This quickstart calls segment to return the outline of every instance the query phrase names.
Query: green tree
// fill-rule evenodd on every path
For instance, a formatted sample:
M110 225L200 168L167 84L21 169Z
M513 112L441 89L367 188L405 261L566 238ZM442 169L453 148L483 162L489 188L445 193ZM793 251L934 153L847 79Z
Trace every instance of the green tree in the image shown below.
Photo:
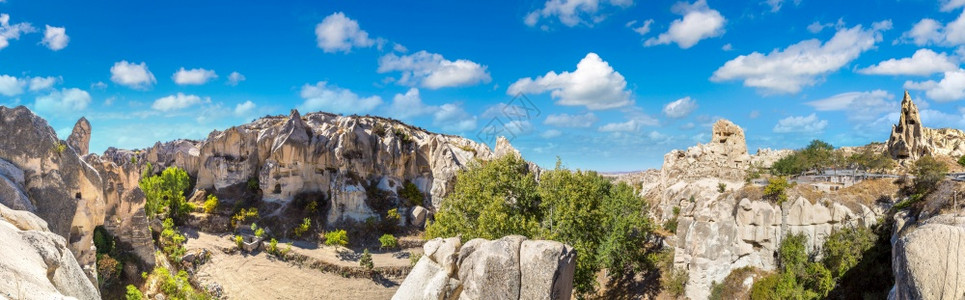
M211 194L209 194L206 200L203 205L204 211L209 214L213 212L217 208L219 204L219 200L215 195Z
M335 231L330 231L325 234L325 244L331 246L346 246L349 242L346 230L333 230Z
M857 265L862 258L865 252L874 246L876 238L872 230L864 227L857 227L855 228L845 228L834 232L827 237L822 248L823 257L822 262L835 278L844 276L846 272Z
M126 300L140 300L145 299L143 295L137 287L133 285L127 285L126 288L126 292L125 296Z
M363 251L362 255L359 260L359 265L368 270L374 269L374 265L373 260L371 254L367 248Z
M915 192L923 195L928 193L934 189L940 180L941 181L949 171L946 165L929 155L927 155L920 158L914 163L912 172L915 177L914 184Z
M785 177L776 177L770 179L767 186L765 186L764 191L764 197L779 204L780 204L787 200L786 189L790 187L790 185Z
M180 222L191 209L191 206L186 203L184 192L190 184L190 180L186 171L176 167L169 167L159 175L142 178L139 184L140 188L144 192L146 200L145 208L147 215L161 214L162 218L170 217Z

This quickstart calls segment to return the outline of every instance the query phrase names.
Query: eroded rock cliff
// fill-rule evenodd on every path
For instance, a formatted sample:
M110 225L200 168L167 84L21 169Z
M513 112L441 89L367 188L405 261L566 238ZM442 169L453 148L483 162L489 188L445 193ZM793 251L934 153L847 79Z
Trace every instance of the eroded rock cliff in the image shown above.
M394 300L416 299L570 299L573 285L576 254L572 247L555 241L529 240L522 236L509 236L496 240L474 239L464 244L456 237L444 239L438 238L427 242L424 246L424 254L403 282L394 296Z
M906 159L915 160L926 155L948 155L956 158L965 154L965 133L960 130L948 128L934 129L925 127L921 121L919 111L906 90L901 105L899 124L892 125L892 130L887 145L888 151L893 158L902 160Z
M888 299L961 299L965 294L965 259L962 259L962 254L965 249L965 217L953 213L936 216L912 226L913 220L906 220L907 214L899 213L896 217L896 232L893 236L893 266L895 277L895 286Z

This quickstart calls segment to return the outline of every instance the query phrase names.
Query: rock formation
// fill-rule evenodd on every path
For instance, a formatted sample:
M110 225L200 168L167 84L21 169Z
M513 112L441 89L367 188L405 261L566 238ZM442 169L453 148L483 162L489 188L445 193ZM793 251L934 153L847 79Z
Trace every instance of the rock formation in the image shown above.
M888 299L961 299L965 293L965 261L961 259L965 246L965 218L953 214L936 216L923 222L902 235L903 227L913 227L903 221L904 215L900 214L896 216L896 234L892 237L893 249L893 266L895 277L895 286Z
M572 247L553 241L533 241L521 236L509 236L491 241L477 238L462 245L458 237L444 239L438 238L427 242L424 246L425 253L403 282L394 296L393 300L417 299L570 299L572 290L576 254Z
M67 140L67 144L73 148L74 148L78 155L82 156L88 154L89 144L91 132L91 126L86 118L83 117L78 120Z
M906 90L901 105L899 124L892 125L892 130L887 145L888 151L893 158L901 160L906 159L915 160L926 155L947 155L957 157L965 154L965 133L960 130L947 128L935 129L924 127L921 121L918 109Z
M30 212L11 209L0 203L0 254L0 292L0 299L62 299L68 297L79 299L100 299L99 293L67 247L67 242L63 237L49 231L46 222Z
M322 193L329 202L327 222L331 224L343 221L362 221L380 214L367 203L366 189L379 188L396 198L397 191L407 182L415 184L426 197L426 208L438 208L441 200L451 189L456 172L476 159L488 160L498 156L485 145L461 137L432 133L393 120L376 117L344 116L320 112L303 115L293 109L289 116L265 117L250 123L211 133L204 141L179 140L166 143L158 143L137 156L160 167L180 166L197 179L197 188L218 190L256 182L263 192L263 200L283 204L302 193ZM519 154L502 138L497 144L497 152L505 154Z

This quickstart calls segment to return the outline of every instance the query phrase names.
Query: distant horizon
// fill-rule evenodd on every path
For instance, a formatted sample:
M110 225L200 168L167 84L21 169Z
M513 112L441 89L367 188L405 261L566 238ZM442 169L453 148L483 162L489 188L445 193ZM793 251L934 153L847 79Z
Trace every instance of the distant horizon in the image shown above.
M212 131L243 124L259 116L285 114L291 109L389 117L432 131L474 139L493 128L506 133L524 157L543 166L553 166L558 156L570 168L613 172L659 168L666 152L708 142L712 122L725 118L744 128L748 148L797 149L816 138L845 148L887 140L891 125L897 123L902 92L907 89L921 110L922 122L932 128L965 128L965 37L965 1L846 2L773 0L741 2L709 0L645 2L626 0L569 2L536 0L508 3L420 1L384 3L372 1L324 2L301 0L270 4L239 0L229 5L213 2L179 0L156 3L113 1L96 2L0 0L0 105L24 105L46 119L60 136L67 136L79 116L86 116L93 126L91 150L101 152L111 146L124 149L143 148L174 139L202 139ZM506 109L521 104L522 110Z

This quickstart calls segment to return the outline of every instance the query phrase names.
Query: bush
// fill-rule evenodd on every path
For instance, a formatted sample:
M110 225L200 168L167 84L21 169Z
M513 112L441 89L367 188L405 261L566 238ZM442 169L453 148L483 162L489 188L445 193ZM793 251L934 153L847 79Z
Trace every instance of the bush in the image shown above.
M744 281L748 278L754 278L759 271L752 267L742 267L731 271L722 282L712 284L710 299L713 300L736 299L747 299L750 295L749 287L744 286ZM755 278L755 280L760 280L759 278Z
M424 196L415 184L407 180L402 186L402 189L398 193L399 197L406 200L409 206L423 206L424 200Z
M364 268L368 270L374 269L374 265L371 254L368 249L364 249L363 253L359 260L359 265Z
M256 237L262 237L264 234L264 229L262 228L258 228L254 233Z
M335 230L329 232L325 234L325 244L331 246L346 246L348 243L347 231L343 230Z
M192 209L188 204L184 196L184 192L190 184L188 173L178 167L169 167L163 171L160 175L156 175L142 178L138 185L144 193L146 198L145 209L148 216L152 216L156 214L160 214L162 218L172 218L179 223ZM150 171L151 167L149 166L145 171Z
M121 279L121 273L123 269L123 264L110 256L105 254L98 254L96 261L97 273L99 281L105 285L110 285Z
M206 200L203 205L204 212L209 214L214 212L217 208L219 204L219 199L214 195L213 194L209 194Z
M410 267L414 267L422 257L423 255L423 253L418 253L418 254L410 252L409 251Z
M163 223L163 229L161 233L160 241L162 245L162 251L168 255L170 260L174 262L180 262L181 257L186 253L186 249L182 246L186 239L184 236L180 234L174 226L174 221L170 218L166 218Z
M385 249L390 249L398 247L398 243L396 238L392 235L388 234L383 234L379 239L381 246L380 248Z
M277 239L273 238L272 238L269 243L269 246L267 247L267 251L269 254L273 254L277 255L279 254L279 250L277 246L278 242Z
M961 156L957 161L957 163L961 166L965 167L965 155Z
M235 235L234 240L238 249L243 249L244 244L244 240L242 236L238 235Z
M242 223L250 219L255 219L259 218L259 214L257 208L252 208L248 209L242 208L239 212L232 216L231 223L231 227L236 227Z
M765 198L775 202L780 205L781 204L788 199L788 197L785 192L790 186L786 178L782 177L770 178L768 185L764 189L764 194Z
M669 273L661 278L661 285L663 289L671 295L677 298L681 297L685 292L686 284L689 280L689 273L684 269L676 268L672 268Z
M771 274L760 279L753 284L751 291L750 299L755 300L766 300L779 299L776 292L778 283L780 279L780 274Z
M160 285L160 289L167 298L174 299L204 299L209 298L204 294L196 291L190 283L189 276L186 271L182 270L172 277L167 268L161 267L157 267L152 271L152 275L157 279Z
M826 238L823 248L823 257L822 262L835 278L844 276L846 272L856 266L862 258L864 253L874 246L876 237L870 228L858 227L856 228L847 228L835 231Z
M143 300L144 298L143 294L140 291L136 286L132 285L127 285L126 288L125 300Z
M578 253L574 278L574 286L577 294L588 295L596 291L595 274L605 267L612 276L619 276L623 271L645 267L645 242L653 228L645 215L646 203L627 184L616 184L594 172L574 171L562 168L560 161L554 170L545 171L537 182L526 161L516 156L509 155L487 162L476 162L469 168L458 173L455 187L442 203L442 207L426 230L426 238L461 236L464 242L476 238L494 239L516 234L535 239L556 240L573 246Z
M248 179L247 184L247 188L251 191L257 191L260 189L260 185L259 181L257 177L253 177Z
M718 192L720 193L724 193L726 190L727 185L724 183L719 183L718 186Z
M927 194L936 188L937 183L943 179L948 171L948 167L928 154L927 155L920 158L914 163L912 172L915 177L914 182L915 193L922 194Z
M311 225L311 220L308 218L304 218L302 223L294 229L294 235L297 236L301 236L309 230Z
M112 236L106 230L103 226L96 226L94 230L93 238L93 242L96 248L96 253L101 254L111 253L115 245L115 242Z

